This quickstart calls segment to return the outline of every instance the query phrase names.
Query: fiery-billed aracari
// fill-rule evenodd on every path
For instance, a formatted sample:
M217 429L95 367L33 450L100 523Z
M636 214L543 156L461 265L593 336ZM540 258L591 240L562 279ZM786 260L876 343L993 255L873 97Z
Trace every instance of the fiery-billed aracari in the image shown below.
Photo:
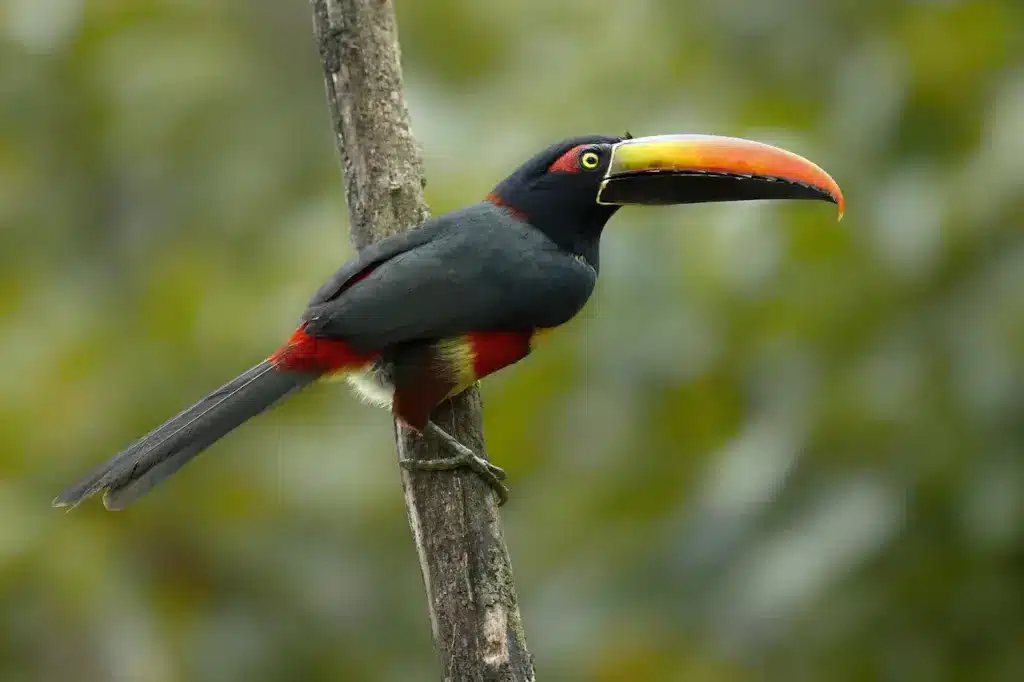
M483 201L435 218L365 248L343 266L312 297L297 329L283 346L260 363L136 441L55 498L56 506L73 506L102 489L106 507L119 510L134 501L227 433L289 394L321 378L343 375L366 397L390 408L397 421L440 440L452 456L431 462L403 461L408 468L452 469L466 465L482 476L505 501L504 472L467 448L429 419L435 407L483 378L528 356L539 333L567 322L584 306L595 286L599 267L599 241L605 224L623 204L672 204L759 199L824 199L844 208L841 190L825 171L802 157L771 146L735 138L690 135L627 137L586 136L548 146L505 179Z

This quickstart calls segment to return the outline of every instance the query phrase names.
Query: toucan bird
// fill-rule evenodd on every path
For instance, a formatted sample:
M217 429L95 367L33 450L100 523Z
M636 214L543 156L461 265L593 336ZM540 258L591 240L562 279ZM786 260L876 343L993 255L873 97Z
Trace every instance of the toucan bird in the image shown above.
M730 137L695 135L667 135L643 137L593 135L564 140L539 152L501 182L482 201L442 215L361 249L313 295L292 336L266 359L153 430L59 494L53 505L73 507L102 489L106 508L123 509L229 432L291 393L325 377L344 376L361 394L389 408L397 421L426 437L439 438L451 457L433 461L403 460L404 467L434 469L473 468L505 502L504 472L459 442L430 419L433 409L479 380L528 356L541 333L573 319L591 296L599 271L599 243L605 225L621 206L771 199L816 199L836 203L842 217L844 198L835 181L817 165L795 154L762 143Z

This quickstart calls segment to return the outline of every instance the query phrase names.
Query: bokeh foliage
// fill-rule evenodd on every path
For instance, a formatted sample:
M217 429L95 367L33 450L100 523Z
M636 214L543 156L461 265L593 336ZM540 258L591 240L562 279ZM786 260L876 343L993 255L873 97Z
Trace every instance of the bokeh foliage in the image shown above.
M427 164L429 201L438 212L475 200L527 154L557 138L584 132L717 132L781 143L822 163L845 187L849 212L839 225L825 205L733 205L622 211L606 233L600 289L582 316L530 359L484 385L490 453L509 470L514 497L504 513L530 642L542 680L613 682L643 680L729 682L1014 681L1024 679L1024 36L1024 4L1010 0L691 0L520 0L397 0L410 105ZM109 514L93 503L66 517L47 505L64 482L265 354L285 336L308 295L349 254L344 206L306 2L265 0L5 0L0 6L0 321L0 682L78 679L132 681L437 680L417 565L405 523L388 417L358 404L339 386L315 388L238 432L128 513Z

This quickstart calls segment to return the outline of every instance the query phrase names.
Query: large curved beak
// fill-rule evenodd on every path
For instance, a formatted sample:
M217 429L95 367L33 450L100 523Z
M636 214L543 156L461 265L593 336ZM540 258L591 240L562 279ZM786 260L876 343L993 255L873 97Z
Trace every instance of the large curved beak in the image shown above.
M598 203L616 205L639 204L676 204L766 199L809 199L830 201L838 206L840 220L844 210L844 198L838 185L824 170L803 157L773 146L739 138L702 135L664 135L627 139L615 145L597 196Z

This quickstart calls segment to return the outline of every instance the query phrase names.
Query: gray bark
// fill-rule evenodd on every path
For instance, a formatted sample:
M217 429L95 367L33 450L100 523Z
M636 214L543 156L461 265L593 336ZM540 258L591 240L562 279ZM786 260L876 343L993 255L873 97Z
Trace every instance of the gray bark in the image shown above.
M468 471L444 472L401 472L408 516L426 590L433 640L445 680L523 682L534 679L532 658L526 646L509 557L494 495L478 477ZM420 154L412 134L402 88L400 57L392 0L311 0L316 40L323 65L330 114L343 169L345 190L350 214L350 238L357 248L422 222L430 214L423 197L424 181ZM439 409L432 418L459 440L483 455L482 412L479 392L474 388ZM433 444L396 426L396 441L399 458L433 459L446 455Z

